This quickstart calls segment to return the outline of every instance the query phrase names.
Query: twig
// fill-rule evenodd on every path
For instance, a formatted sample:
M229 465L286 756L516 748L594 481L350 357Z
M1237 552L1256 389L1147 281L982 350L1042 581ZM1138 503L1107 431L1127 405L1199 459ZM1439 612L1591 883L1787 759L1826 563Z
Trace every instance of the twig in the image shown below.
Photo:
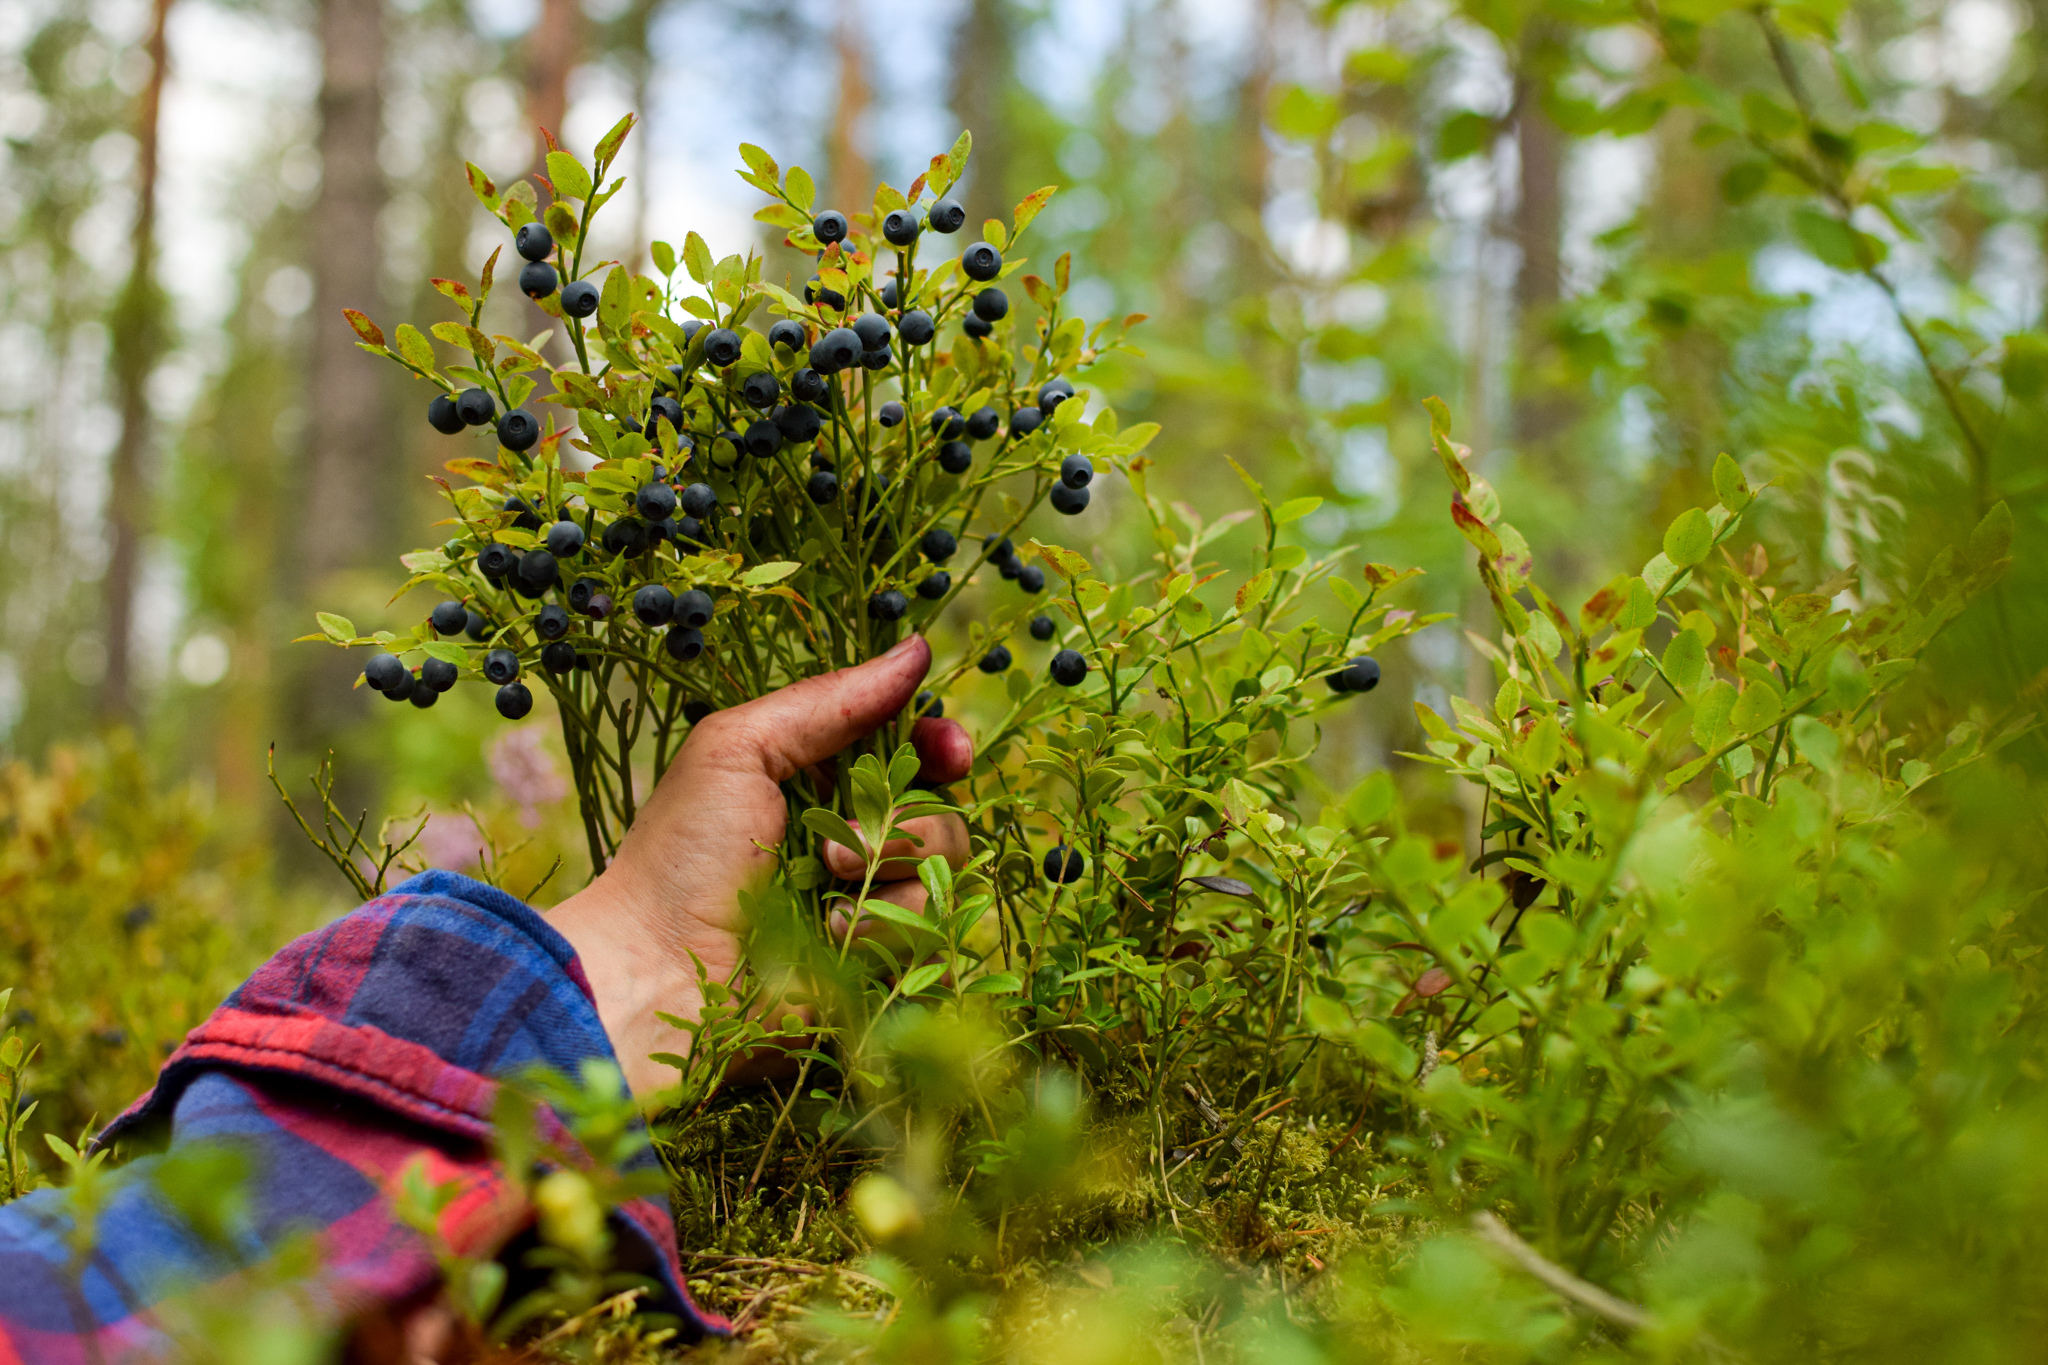
M1596 1285L1584 1280L1544 1257L1524 1241L1491 1211L1480 1211L1472 1216L1472 1226L1483 1241L1558 1295L1633 1332L1656 1327L1656 1319L1644 1309L1620 1299Z

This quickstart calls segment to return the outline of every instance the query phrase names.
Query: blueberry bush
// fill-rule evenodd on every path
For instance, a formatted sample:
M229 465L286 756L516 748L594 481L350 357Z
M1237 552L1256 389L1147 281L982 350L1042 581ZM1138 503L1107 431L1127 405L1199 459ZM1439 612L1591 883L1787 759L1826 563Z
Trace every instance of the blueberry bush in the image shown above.
M753 913L748 965L678 1026L677 1085L654 1130L697 1291L737 1318L751 1358L1000 1359L1807 1357L1816 1348L1925 1359L2009 1353L2039 1324L1985 1304L2031 1302L2041 1192L2023 1153L2044 1135L2032 956L2041 846L1998 844L2026 784L1998 755L2032 730L2024 705L1932 726L1906 690L1931 646L2007 569L2014 519L2001 502L1901 595L1866 602L1845 577L1774 559L1755 523L1774 494L1721 455L1708 502L1669 519L1657 554L1572 607L1547 592L1526 540L1433 399L1428 438L1494 628L1467 636L1492 676L1485 694L1415 710L1425 763L1473 791L1477 848L1411 822L1389 772L1328 790L1308 767L1322 720L1380 682L1376 652L1443 619L1401 603L1415 572L1292 543L1315 498L1275 501L1240 467L1259 550L1247 570L1224 572L1211 547L1238 519L1208 519L1155 493L1151 427L1124 427L1087 378L1140 319L1093 325L1066 312L1067 260L1006 290L1044 189L956 251L965 138L904 193L883 185L868 211L820 210L809 176L749 146L743 174L816 275L779 286L761 259L655 244L656 277L583 257L628 120L584 163L557 149L538 185L470 184L513 237L523 290L562 325L565 351L476 329L498 256L475 286L436 280L463 320L396 335L352 314L362 340L431 384L430 422L497 436L494 456L450 460L453 537L404 561L441 603L404 633L322 617L322 639L374 650L363 684L419 707L478 677L515 720L545 692L559 716L593 868L613 850L646 786L703 714L872 654L972 603L956 649L903 719L938 713L981 674L974 773L952 792L923 792L898 734L842 765L835 790L789 786L793 836ZM945 807L968 820L976 855L960 873L927 859L922 915L828 880L812 846ZM1126 484L1150 563L1120 576L1046 536L1108 476ZM799 1047L795 1076L762 1088L732 1082L732 1062L777 1037ZM1868 1324L1929 1266L1966 1288L1916 1300L1880 1340ZM840 899L890 932L835 938L826 927ZM769 1018L793 979L819 1025Z

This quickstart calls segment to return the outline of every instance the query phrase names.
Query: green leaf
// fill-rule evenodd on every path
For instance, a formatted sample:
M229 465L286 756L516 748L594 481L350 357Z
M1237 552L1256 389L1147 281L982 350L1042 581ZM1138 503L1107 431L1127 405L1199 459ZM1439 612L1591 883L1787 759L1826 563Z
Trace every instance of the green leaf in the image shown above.
M1815 767L1827 772L1835 772L1839 767L1842 755L1841 740L1833 730L1816 718L1802 715L1794 718L1789 727L1792 740L1799 753Z
M691 231L687 234L684 249L684 259L689 275L700 285L709 285L714 267L712 257L707 245L698 233Z
M591 196L592 186L590 175L572 154L561 151L551 151L545 158L548 178L559 198L586 200Z
M1310 496L1293 499L1281 504L1274 509L1272 515L1275 525L1284 525L1303 518L1315 511L1324 501L1319 497Z
M859 855L865 851L865 844L845 819L836 812L820 807L815 807L805 811L802 818L805 825L811 832L845 847Z
M779 582L789 577L802 568L801 563L794 561L778 561L758 565L747 570L741 577L741 582L750 587L762 587Z
M1682 630L1675 635L1667 646L1662 659L1662 667L1665 674L1681 691L1689 694L1694 690L1705 669L1706 661L1705 644L1698 635L1689 630Z
M499 194L494 182L474 163L464 162L468 182L474 194L487 210L497 213L501 202Z
M1692 508L1676 517L1667 529L1663 541L1663 552L1669 561L1680 568L1689 568L1702 562L1712 548L1715 534L1713 526L1703 509Z
M1453 115L1439 129L1437 141L1437 156L1442 161L1455 161L1482 151L1494 135L1495 123L1491 116L1468 110Z
M1826 265L1842 271L1858 271L1864 264L1858 252L1859 240L1868 240L1843 221L1809 207L1801 207L1794 212L1794 225L1798 236L1811 252Z
M907 928L931 933L935 932L930 922L915 912L888 901L869 898L861 903L860 912L862 916L877 918Z
M658 240L651 242L650 249L651 258L658 271L665 277L672 276L676 268L677 258L673 247L667 241Z
M1740 512L1753 498L1739 464L1725 452L1721 452L1716 459L1713 474L1714 485L1719 503L1732 512Z
M962 994L1017 994L1023 989L1021 979L1013 972L995 972L979 978L965 987Z
M617 122L598 143L594 152L594 163L599 169L599 175L614 160L635 123L637 116L629 112Z
M919 966L904 977L901 986L901 993L906 996L921 994L939 980L946 972L947 964L943 962L934 962Z
M927 891L930 905L936 914L943 916L951 913L954 899L954 888L951 866L943 855L933 854L919 861L918 876Z
M409 363L430 374L435 369L435 355L431 344L420 331L409 323L401 323L396 330L395 350Z
M348 618L335 614L324 612L317 612L316 620L321 630L329 639L345 644L354 640L357 635L356 628Z
M784 189L790 201L800 210L811 212L815 202L815 187L812 177L801 166L790 168Z
M1013 213L1012 241L1021 235L1059 188L1055 185L1047 185L1033 192L1017 205Z
M1044 543L1034 538L1027 542L1027 548L1035 552L1071 583L1091 570L1091 565L1082 555L1063 547Z
M461 667L466 667L469 663L469 652L461 646L444 641L430 641L421 646L425 654L432 658Z
M769 181L779 183L781 178L779 167L773 157L760 147L747 143L741 143L738 149L744 161L755 174Z
M1754 734L1767 728L1778 720L1782 712L1781 700L1770 687L1753 682L1741 692L1732 709L1730 719L1737 735Z

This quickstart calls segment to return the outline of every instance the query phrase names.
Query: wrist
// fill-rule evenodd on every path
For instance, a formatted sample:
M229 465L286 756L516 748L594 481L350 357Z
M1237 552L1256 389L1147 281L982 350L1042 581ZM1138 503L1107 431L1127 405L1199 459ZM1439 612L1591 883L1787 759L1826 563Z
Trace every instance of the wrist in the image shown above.
M702 1003L694 963L685 955L673 953L648 930L637 899L610 870L586 888L557 905L547 918L575 951L589 985L596 1010L633 1095L644 1103L675 1082L673 1068L648 1060L651 1052L689 1053L692 1036L657 1017L661 1013L696 1020Z

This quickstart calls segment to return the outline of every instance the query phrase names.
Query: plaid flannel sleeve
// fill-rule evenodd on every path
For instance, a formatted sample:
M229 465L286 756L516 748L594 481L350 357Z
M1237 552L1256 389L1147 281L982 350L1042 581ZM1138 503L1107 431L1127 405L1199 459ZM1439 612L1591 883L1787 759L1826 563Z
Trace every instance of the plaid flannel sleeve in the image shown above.
M520 1187L492 1163L487 1142L498 1081L539 1064L574 1076L587 1058L615 1059L571 946L531 908L486 884L436 871L415 877L326 928L299 938L242 985L168 1060L155 1086L107 1129L99 1142L167 1131L170 1154L184 1145L226 1141L240 1148L252 1173L243 1247L202 1240L146 1177L157 1153L116 1171L86 1240L72 1237L78 1212L70 1190L43 1190L0 1208L0 1362L86 1362L155 1354L171 1344L158 1310L172 1296L244 1273L290 1239L311 1234L322 1266L310 1299L335 1321L431 1290L439 1272L425 1241L394 1217L386 1192L407 1164L424 1156L432 1179L459 1187L439 1226L451 1248L468 1255L492 1254L532 1220ZM622 1261L660 1282L665 1303L697 1335L726 1333L726 1322L696 1309L683 1286L671 1213L663 1199L639 1199L617 1211Z

